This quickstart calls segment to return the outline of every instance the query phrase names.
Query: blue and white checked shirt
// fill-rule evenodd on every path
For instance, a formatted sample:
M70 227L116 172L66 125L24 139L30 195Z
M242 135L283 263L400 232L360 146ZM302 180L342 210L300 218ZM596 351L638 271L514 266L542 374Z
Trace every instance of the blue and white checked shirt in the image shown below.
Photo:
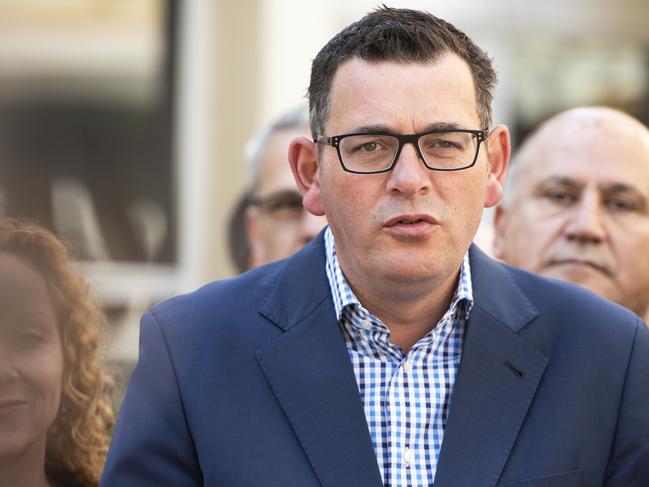
M326 269L337 317L345 337L347 349L352 363L383 482L386 487L416 487L433 485L447 418L450 399L460 362L466 321L473 303L471 279L468 254L464 256L457 289L449 308L436 326L416 343L406 355L395 345L389 342L389 331L382 322L363 307L351 290L339 266L333 235L328 227L325 234Z

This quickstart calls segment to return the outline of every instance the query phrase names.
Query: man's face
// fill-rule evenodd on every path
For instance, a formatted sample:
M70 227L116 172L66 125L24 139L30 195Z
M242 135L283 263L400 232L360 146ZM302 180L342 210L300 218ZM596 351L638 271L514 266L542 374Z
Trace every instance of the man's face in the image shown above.
M426 283L426 286L447 284L455 279L463 256L468 248L479 224L483 206L496 204L500 196L500 184L490 169L486 146L482 145L476 165L468 169L450 172L431 171L424 166L412 144L406 144L391 172L375 174L355 174L343 171L334 147L324 145L318 150L319 164L314 183L305 194L305 205L314 212L324 211L335 237L339 261L352 286L372 286L378 282L396 284ZM438 124L467 129L481 129L476 107L474 86L468 65L456 56L448 55L434 63L371 63L355 58L339 66L331 89L329 114L325 134L331 136L372 130L400 134L421 133ZM497 142L508 144L506 128L498 127Z
M568 121L539 135L528 159L522 160L524 173L518 179L513 198L496 215L496 254L506 262L544 275L581 285L642 315L649 305L649 137L638 127L623 121L602 119L595 121Z
M308 127L282 130L274 133L269 140L261 162L259 184L254 198L259 203L247 209L246 226L250 249L250 266L253 267L290 256L314 237L326 224L325 218L312 215L304 210L288 161L287 155L290 142L294 137L308 135Z

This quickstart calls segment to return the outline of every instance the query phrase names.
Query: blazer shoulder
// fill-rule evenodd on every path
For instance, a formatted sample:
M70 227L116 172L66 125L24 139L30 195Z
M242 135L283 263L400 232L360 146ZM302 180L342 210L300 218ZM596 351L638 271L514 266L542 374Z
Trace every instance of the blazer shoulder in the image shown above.
M284 272L286 261L279 261L268 265L253 269L233 278L215 281L209 283L192 292L172 297L152 307L150 312L164 332L172 331L174 327L182 327L184 331L189 328L195 329L209 323L210 327L216 326L220 323L245 320L257 315L259 308Z
M545 277L503 264L499 264L509 273L516 284L534 305L538 310L541 316L545 316L556 323L567 323L575 331L581 330L588 333L602 333L606 335L622 335L628 338L634 337L639 327L644 327L642 320L631 311L582 287L562 281Z

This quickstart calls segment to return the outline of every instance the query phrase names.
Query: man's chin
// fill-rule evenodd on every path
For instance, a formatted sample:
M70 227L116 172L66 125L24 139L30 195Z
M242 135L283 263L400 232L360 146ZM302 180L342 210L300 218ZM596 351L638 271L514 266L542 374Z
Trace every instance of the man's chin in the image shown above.
M565 265L558 265L547 268L542 274L547 277L562 280L585 288L610 300L611 278L601 270L589 265L583 264L567 264Z
M437 261L433 258L429 259L423 259L419 261L404 256L402 259L395 259L388 263L386 262L382 269L383 275L392 281L403 286L411 285L426 284L437 286L446 281L456 279L458 272L458 267L446 268L443 266L441 261Z

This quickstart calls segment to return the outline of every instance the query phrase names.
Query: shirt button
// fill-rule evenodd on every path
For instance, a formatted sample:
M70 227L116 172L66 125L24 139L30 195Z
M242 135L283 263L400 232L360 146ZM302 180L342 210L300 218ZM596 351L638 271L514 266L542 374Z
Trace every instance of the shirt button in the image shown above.
M372 328L372 321L368 319L364 319L361 323L362 327L366 330L371 330Z
M406 447L403 454L403 461L406 467L409 467L412 460L412 453L408 446Z
M406 373L410 373L412 369L412 361L409 359L403 362L403 368Z

